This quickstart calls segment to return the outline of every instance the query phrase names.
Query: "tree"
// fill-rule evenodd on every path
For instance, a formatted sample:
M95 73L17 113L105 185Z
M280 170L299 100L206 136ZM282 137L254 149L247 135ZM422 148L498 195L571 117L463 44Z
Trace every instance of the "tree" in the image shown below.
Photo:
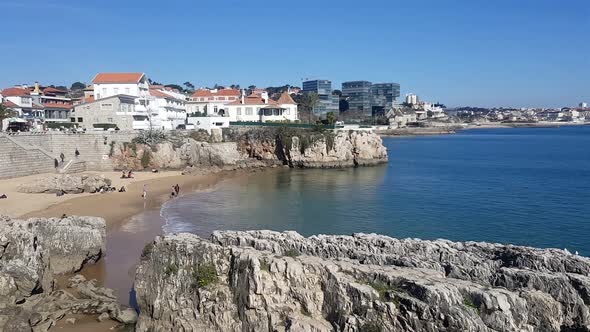
M164 86L167 87L178 90L179 92L183 92L184 90L180 85L176 84L168 84Z
M191 82L187 81L188 82L184 82L183 84L186 88L187 92L191 92L194 91L195 87Z
M311 113L312 115L314 109L318 104L320 100L319 96L316 92L313 92L305 94L301 100L301 105L303 109L305 112L309 112L308 117L308 123L311 123Z
M343 99L342 99L340 100L339 101L339 111L341 112L345 112L349 110L349 102L347 100Z
M233 84L229 87L232 89L240 89L240 85L238 84Z
M3 130L2 125L2 121L7 118L14 116L14 112L13 110L6 107L5 105L1 104L0 105L0 130Z
M326 115L326 119L330 125L334 124L335 123L337 119L336 115L332 112L328 112Z
M84 83L80 82L75 82L71 85L70 90L82 90L86 88L86 85Z
M340 97L342 96L342 92L343 91L339 90L336 89L332 91L332 95L336 95Z

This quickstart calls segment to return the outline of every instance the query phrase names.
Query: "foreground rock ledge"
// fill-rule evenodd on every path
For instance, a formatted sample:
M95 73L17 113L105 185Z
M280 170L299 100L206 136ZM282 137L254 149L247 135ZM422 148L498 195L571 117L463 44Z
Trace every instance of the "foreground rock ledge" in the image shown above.
M88 314L96 314L107 313L109 317L125 324L135 323L136 311L120 307L111 290L97 286L95 280L86 281L80 274L71 278L67 289L58 289L54 277L58 274L77 272L87 264L94 263L103 257L105 250L106 223L104 219L92 217L40 218L24 220L0 217L0 331L46 331L67 314L81 313Z
M473 242L459 243L442 240L428 241L409 239L401 240L374 234L356 234L352 236L314 236L305 238L294 232L279 233L270 231L233 232L215 232L210 241L191 234L166 235L157 239L145 248L137 270L135 286L141 313L136 327L137 331L456 331L588 331L590 323L590 260L559 250Z

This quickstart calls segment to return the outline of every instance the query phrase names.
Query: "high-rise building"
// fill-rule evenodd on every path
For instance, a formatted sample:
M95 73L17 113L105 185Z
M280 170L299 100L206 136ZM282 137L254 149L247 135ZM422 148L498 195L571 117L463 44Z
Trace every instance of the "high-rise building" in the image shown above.
M350 112L351 111L358 111L363 113L368 116L385 113L396 103L396 99L400 96L400 85L397 83L376 83L374 84L368 81L350 81L342 83L342 95L348 102Z
M383 115L396 104L396 100L400 95L400 85L397 83L374 83L371 88L371 100L372 114L377 115Z
M418 100L419 100L417 95L410 93L411 94L406 94L405 98L405 102L408 104L412 104L413 105L418 104Z
M348 102L350 112L351 111L358 111L370 115L372 114L371 101L371 89L372 83L367 81L351 81L342 83L342 94Z
M333 111L334 114L338 114L339 110L339 97L332 94L332 85L331 81L327 80L311 80L303 82L302 89L303 93L314 93L318 94L319 100L318 104L314 107L313 112L316 115L320 116Z
M585 102L581 102L579 105L580 108L587 108L588 106L589 105Z

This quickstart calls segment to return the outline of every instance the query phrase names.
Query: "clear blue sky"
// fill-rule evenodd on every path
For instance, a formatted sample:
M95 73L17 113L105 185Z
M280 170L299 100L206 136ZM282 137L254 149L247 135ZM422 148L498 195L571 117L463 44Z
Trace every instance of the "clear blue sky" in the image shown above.
M372 1L306 1L174 1L104 0L100 1L2 0L0 4L2 37L0 44L0 87L39 81L45 84L68 85L75 81L89 82L95 73L103 71L142 71L155 80L164 83L182 83L188 80L197 86L234 83L261 86L289 84L300 85L302 77L330 78L339 89L341 82L349 80L369 80L375 82L400 82L403 93L415 92L426 100L439 101L448 105L497 106L567 106L590 100L590 0L558 0Z

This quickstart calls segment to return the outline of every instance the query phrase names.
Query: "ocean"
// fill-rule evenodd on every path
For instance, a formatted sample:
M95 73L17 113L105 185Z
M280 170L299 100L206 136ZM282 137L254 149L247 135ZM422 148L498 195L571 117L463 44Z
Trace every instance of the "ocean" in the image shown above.
M450 135L419 137L383 138L391 161L383 166L336 170L306 169L276 169L228 179L220 183L212 190L184 195L165 204L161 212L166 221L164 232L190 232L206 237L214 230L249 230L253 229L294 230L304 235L325 234L379 233L399 238L446 239L457 241L482 241L566 249L590 257L590 126L573 126L556 128L474 129Z

